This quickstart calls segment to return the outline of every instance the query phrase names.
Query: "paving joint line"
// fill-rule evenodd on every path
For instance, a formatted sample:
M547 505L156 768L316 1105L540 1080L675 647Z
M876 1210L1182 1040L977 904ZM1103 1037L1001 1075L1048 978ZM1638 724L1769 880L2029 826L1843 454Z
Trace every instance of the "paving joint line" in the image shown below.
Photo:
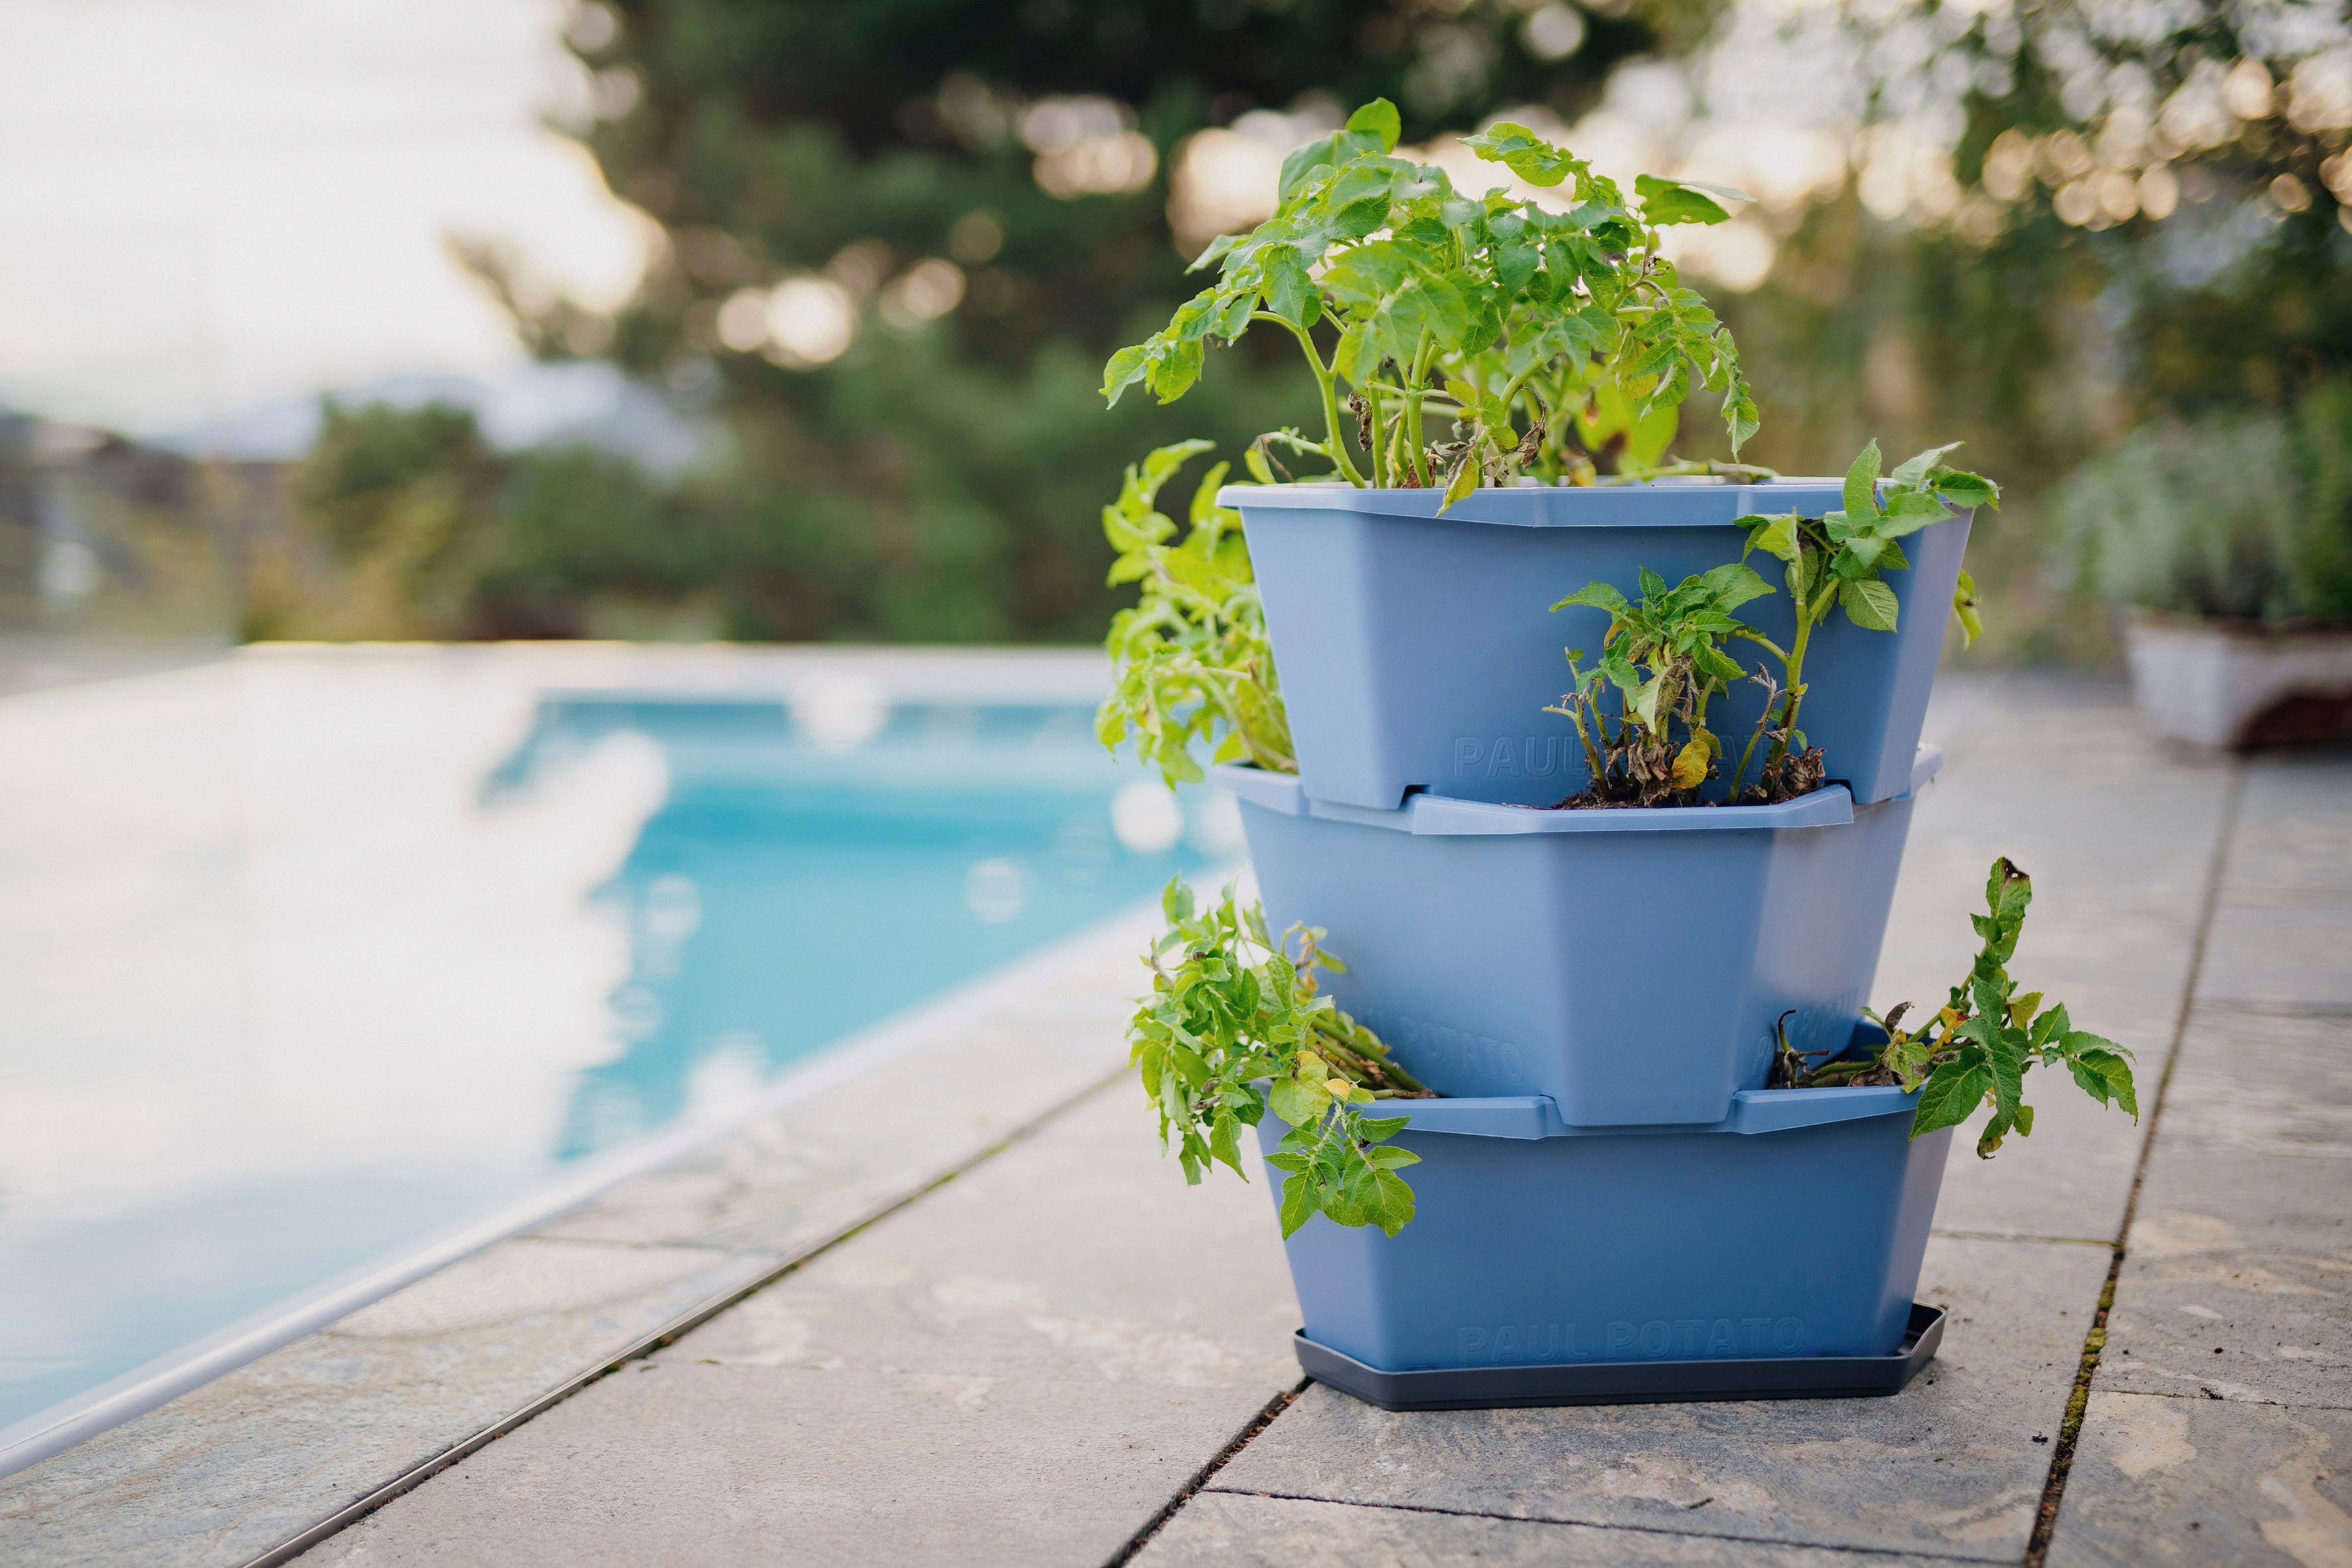
M417 1487L628 1365L645 1360L716 1318L1024 1141L1089 1100L1126 1079L1129 1069L1122 1066L1055 1103L958 1164L882 1205L828 1237L784 1256L775 1266L681 1314L510 1413L436 1454L292 1537L246 1561L241 1568L278 1568Z
M2081 1246L2111 1249L2116 1243L2108 1238L2036 1236L2031 1234L1933 1227L1930 1234L1944 1238L2049 1245Z
M2238 826L2247 770L2243 760L2232 759L2213 849L2209 858L2196 930L2169 1045L2147 1117L2147 1124L2105 1279L2084 1345L2075 1379L2067 1402L2034 1524L2022 1562L2022 1568L2044 1568L2086 1413L2089 1395L2105 1345L2106 1330L2139 1200L2160 1129L2161 1117L2191 1020L2199 1008L2198 993L2230 854Z
M2246 1398L2235 1395L2210 1394L2201 1391L2193 1394L2170 1390L2137 1388L2111 1388L2104 1392L2121 1397L2149 1397L2188 1400L2200 1403L2215 1402L2290 1410L2352 1411L2352 1405L2315 1401L2291 1401L2271 1398Z
M1143 1550L1152 1538L1222 1470L1233 1458L1304 1394L1312 1380L1302 1376L1294 1385L1271 1398L1217 1454L1213 1456L1107 1563L1104 1568L1121 1568Z
M1963 1556L1924 1550L1916 1546L1871 1546L1859 1544L1788 1541L1676 1529L1668 1526L1508 1513L1437 1505L1344 1499L1307 1494L1230 1487L1210 1487L1202 1489L1218 1494L1319 1503L1330 1505L1557 1527L1595 1529L1690 1540L1842 1552L1862 1556L1885 1556L1916 1560L1924 1556L1953 1563L2000 1563L1999 1558Z
M2209 998L2200 999L2200 1011L2240 1014L2245 1016L2295 1020L2332 1021L2352 1019L2352 1004L2278 1001L2256 999Z

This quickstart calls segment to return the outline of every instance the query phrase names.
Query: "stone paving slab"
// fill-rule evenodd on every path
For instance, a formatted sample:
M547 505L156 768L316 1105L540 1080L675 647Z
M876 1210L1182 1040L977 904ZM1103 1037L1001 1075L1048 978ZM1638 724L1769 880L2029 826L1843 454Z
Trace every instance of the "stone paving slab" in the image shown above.
M2352 1408L2352 1021L2200 1014L2184 1045L2122 1271L2098 1381L2100 1388Z
M2239 826L2231 848L2224 891L2224 903L2242 907L2311 905L2352 906L2352 750L2265 757L2248 770Z
M707 1300L748 1283L775 1261L757 1255L693 1247L642 1248L518 1240L494 1247L359 1313L0 1483L0 1559L12 1564L243 1563L406 1471Z
M1372 1564L1406 1568L1461 1563L1545 1565L1549 1568L1920 1568L1939 1559L1769 1545L1710 1537L1370 1507L1234 1493L1213 1487L1195 1498L1133 1561L1136 1568L1359 1568Z
M2058 1530L2046 1560L2048 1568L2141 1568L2175 1564L2273 1565L2277 1568L2336 1568L2352 1556L2352 1413L2095 1390L2090 1399Z
M2213 931L2199 990L2199 1001L2243 1007L2315 1012L2352 1019L2352 900L2341 906L2226 907Z
M2102 1250L2060 1244L1943 1239L1932 1242L1920 1295L1952 1313L1939 1357L1903 1395L1883 1400L1759 1402L1403 1414L1386 1413L1319 1385L1312 1388L1217 1474L1219 1488L1359 1503L1434 1508L1506 1517L1653 1528L1746 1540L1906 1552L1941 1558L2015 1561L2023 1552L2108 1258Z
M1101 1563L1113 1554L1298 1374L1286 1342L1297 1314L1264 1187L1221 1178L1191 1191L1156 1148L1140 1093L1122 1082L896 1215L819 1258L635 1369L617 1373L325 1543L302 1561L374 1565L478 1559L516 1565L691 1561L699 1563Z

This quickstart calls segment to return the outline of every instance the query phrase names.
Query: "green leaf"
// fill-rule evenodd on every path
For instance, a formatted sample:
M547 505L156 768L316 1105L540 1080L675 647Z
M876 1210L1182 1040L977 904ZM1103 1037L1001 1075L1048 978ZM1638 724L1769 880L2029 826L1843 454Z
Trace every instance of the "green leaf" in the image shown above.
M1382 356L1374 322L1369 320L1353 322L1343 331L1334 351L1332 369L1352 386L1361 387L1377 379Z
M1888 498L1885 513L1872 528L1873 536L1887 543L1906 536L1931 523L1953 515L1942 503L1932 496L1921 491L1897 491Z
M1597 580L1552 605L1549 608L1554 611L1571 606L1593 607L1615 615L1626 610L1629 602L1622 592L1608 583Z
M1320 171L1333 165L1337 161L1338 137L1334 135L1321 138L1293 150L1285 159L1281 167L1278 184L1278 201L1286 204Z
M1317 1214L1318 1205L1313 1183L1304 1173L1288 1176L1285 1184L1279 1213L1281 1234L1286 1241Z
M1186 268L1188 273L1204 270L1218 262L1243 242L1245 237L1238 233L1226 233L1216 237Z
M2078 1083L2090 1089L2084 1074L2093 1074L2105 1089L2105 1094L2091 1091L2105 1103L2109 1098L2137 1121L2138 1114L2133 1070L2124 1052L2112 1042L2082 1031L2068 1035L2065 1045L2069 1068Z
M1881 453L1874 439L1868 443L1851 466L1843 482L1843 496L1845 510L1850 520L1877 516L1876 486L1881 468Z
M1760 550L1785 562L1795 563L1799 555L1799 519L1794 513L1768 516L1752 515L1738 520L1738 525L1748 530L1748 549Z
M1409 1184L1391 1171L1380 1169L1375 1175L1377 1195L1370 1215L1387 1235L1394 1236L1413 1220L1416 1211L1415 1197Z
M1731 563L1710 569L1700 580L1708 590L1710 601L1717 608L1727 611L1754 599L1769 595L1776 591L1762 576L1742 563Z
M1331 1096L1319 1079L1286 1077L1275 1080L1269 1090L1269 1105L1275 1114L1293 1126L1304 1128L1311 1125L1322 1116Z
M1992 1077L1983 1065L1961 1068L1952 1063L1937 1068L1921 1089L1911 1132L1912 1138L1964 1121L1992 1091Z
M1102 390L1108 405L1115 406L1124 388L1144 378L1147 368L1148 344L1139 344L1121 349L1112 355L1106 366Z
M1265 308L1272 313L1305 327L1314 321L1313 308L1320 300L1302 253L1292 245L1270 247L1259 257Z
M1247 1173L1242 1163L1237 1139L1238 1122L1229 1114L1220 1114L1213 1121L1209 1146L1212 1158L1224 1163L1247 1181Z
M1999 510L2000 495L1999 487L1984 478L1971 473L1952 472L1937 477L1934 487L1938 495L1952 505L1965 509L1985 506Z
M1745 382L1739 382L1733 395L1727 397L1725 406L1730 449L1736 458L1744 442L1760 427L1760 419L1757 405L1747 390Z
M1578 170L1578 162L1518 123L1499 121L1476 135L1461 139L1481 159L1502 163L1528 184L1544 187L1558 185Z
M1470 324L1470 310L1462 292L1452 281L1441 276L1424 276L1410 279L1391 296L1386 307L1385 321L1391 330L1412 338L1425 330L1439 345L1451 348L1462 347ZM1411 351L1395 356L1402 362Z
M1931 470L1941 463L1943 457L1964 443L1955 442L1926 450L1914 456L1896 467L1888 477L1893 484L1900 489L1918 486Z
M1393 150L1401 134L1401 118L1395 106L1385 98L1376 99L1356 110L1347 121L1345 129L1350 132L1371 133L1379 138L1381 149L1384 153Z
M1177 400L1197 381L1202 367L1204 350L1202 342L1195 340L1164 343L1148 355L1147 384L1162 405Z
M1841 582L1838 590L1838 604L1854 624L1866 629L1884 632L1896 630L1897 603L1894 591L1883 583L1874 580Z
M1648 223L1656 226L1684 224L1712 225L1725 221L1731 215L1717 197L1745 202L1750 198L1726 187L1704 186L1640 174L1635 179L1635 190L1643 204L1643 215Z
M1971 574L1963 569L1959 572L1953 597L1953 611L1962 628L1963 647L1969 647L1982 632L1976 587Z

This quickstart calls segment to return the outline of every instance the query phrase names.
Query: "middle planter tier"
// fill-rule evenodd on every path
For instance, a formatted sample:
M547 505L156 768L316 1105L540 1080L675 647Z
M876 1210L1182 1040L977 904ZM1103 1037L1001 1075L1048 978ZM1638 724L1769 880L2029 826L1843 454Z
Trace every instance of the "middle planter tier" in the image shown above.
M1381 811L1309 800L1296 777L1220 764L1212 780L1236 795L1266 918L1277 932L1295 923L1325 928L1327 950L1348 967L1324 982L1337 1003L1382 1037L1412 1073L1447 1096L1549 1095L1569 1126L1696 1124L1721 1121L1737 1093L1766 1083L1780 1019L1798 1050L1832 1054L1844 1048L1874 976L1912 812L1911 793L1859 807L1841 785L1773 806L1540 810L1416 795L1401 810ZM1915 789L1940 767L1941 752L1922 747L1912 775Z

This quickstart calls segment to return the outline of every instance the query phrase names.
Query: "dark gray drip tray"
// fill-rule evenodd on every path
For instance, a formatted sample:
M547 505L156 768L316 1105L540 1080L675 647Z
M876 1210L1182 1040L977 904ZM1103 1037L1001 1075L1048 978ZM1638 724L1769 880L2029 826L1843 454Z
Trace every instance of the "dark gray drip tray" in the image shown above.
M1947 1318L1944 1310L1914 1302L1904 1340L1892 1353L1881 1356L1633 1362L1381 1371L1295 1332L1294 1344L1300 1365L1311 1378L1382 1408L1398 1411L1704 1401L1886 1396L1900 1392L1936 1356Z

